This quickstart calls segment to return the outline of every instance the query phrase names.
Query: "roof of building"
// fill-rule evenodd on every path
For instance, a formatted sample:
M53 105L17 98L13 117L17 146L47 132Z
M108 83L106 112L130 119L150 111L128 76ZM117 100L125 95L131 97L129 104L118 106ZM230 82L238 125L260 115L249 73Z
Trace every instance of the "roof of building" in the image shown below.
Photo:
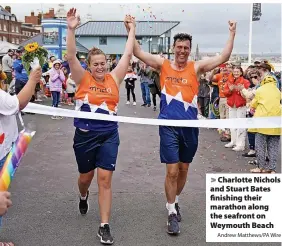
M34 42L36 42L40 45L38 46L43 46L43 35L44 34L40 33L38 34L27 40L26 40L19 44L19 46L25 46L29 43ZM89 51L89 50L77 41L76 42L76 47L78 52L84 53L88 53Z
M1 6L0 7L0 14L2 14L8 16L14 16L6 10L6 9Z
M76 30L76 36L127 36L127 34L123 21L89 21L79 26ZM177 21L140 21L136 23L136 36L160 36L165 33L177 26L181 22Z
M35 30L40 31L36 29L32 26L25 24L27 23L23 24L22 22L21 26L22 28L31 30Z

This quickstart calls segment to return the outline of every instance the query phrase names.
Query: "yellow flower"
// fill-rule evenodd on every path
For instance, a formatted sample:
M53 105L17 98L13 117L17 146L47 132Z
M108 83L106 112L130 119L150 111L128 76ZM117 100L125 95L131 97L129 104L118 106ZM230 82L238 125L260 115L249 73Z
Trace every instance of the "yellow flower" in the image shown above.
M33 52L37 50L39 46L37 42L35 42L33 43L28 44L25 46L25 50L28 52Z

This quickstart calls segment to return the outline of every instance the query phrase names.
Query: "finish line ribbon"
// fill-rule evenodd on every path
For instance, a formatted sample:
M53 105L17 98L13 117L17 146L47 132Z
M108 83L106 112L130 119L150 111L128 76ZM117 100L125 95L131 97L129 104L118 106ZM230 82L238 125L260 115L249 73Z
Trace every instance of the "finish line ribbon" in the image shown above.
M71 118L80 118L97 120L112 121L126 123L138 124L147 125L154 125L184 127L217 128L227 128L232 129L245 128L282 128L281 121L281 116L270 117L248 118L219 119L195 120L170 120L160 119L140 118L120 116L109 115L97 113L87 112L58 108L42 105L31 103L29 103L23 112L54 116L59 116Z

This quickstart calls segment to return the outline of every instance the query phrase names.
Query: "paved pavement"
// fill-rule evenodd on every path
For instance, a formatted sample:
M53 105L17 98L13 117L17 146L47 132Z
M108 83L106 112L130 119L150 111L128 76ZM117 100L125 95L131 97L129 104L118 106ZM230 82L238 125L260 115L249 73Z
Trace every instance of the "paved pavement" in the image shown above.
M247 164L247 160L231 150L226 150L220 141L216 130L210 129L201 129L199 148L195 159L189 171L189 176L186 187L180 198L180 203L183 219L181 226L181 234L177 237L171 237L166 234L166 225L167 213L165 207L164 183L165 167L159 162L158 149L159 143L158 128L154 126L145 126L129 124L120 124L120 135L121 143L117 168L113 180L113 203L111 227L116 246L128 246L179 245L202 246L207 245L205 241L205 174L217 172L224 173L238 173L247 172L252 167ZM56 246L100 245L96 235L99 222L96 179L90 190L90 209L88 215L83 217L78 213L77 169L72 147L72 142L74 131L71 119L64 119L60 121L51 120L49 116L31 115L24 115L24 121L35 123L37 132L11 186L13 206L3 220L2 230L0 236L0 241L13 241L16 246ZM151 108L140 108L141 100L139 99L138 106L125 105L125 92L122 92L119 115L155 118L158 112L153 112ZM254 245L249 243L208 243L215 246L226 245ZM255 245L280 245L276 244L255 243ZM137 98L140 98L139 88L137 88Z

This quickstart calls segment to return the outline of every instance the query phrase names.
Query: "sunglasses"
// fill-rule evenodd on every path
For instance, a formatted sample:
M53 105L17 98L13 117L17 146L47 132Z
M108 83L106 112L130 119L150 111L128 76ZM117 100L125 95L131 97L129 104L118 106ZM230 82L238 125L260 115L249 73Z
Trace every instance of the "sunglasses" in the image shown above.
M257 79L259 77L257 76L252 76L251 79Z

